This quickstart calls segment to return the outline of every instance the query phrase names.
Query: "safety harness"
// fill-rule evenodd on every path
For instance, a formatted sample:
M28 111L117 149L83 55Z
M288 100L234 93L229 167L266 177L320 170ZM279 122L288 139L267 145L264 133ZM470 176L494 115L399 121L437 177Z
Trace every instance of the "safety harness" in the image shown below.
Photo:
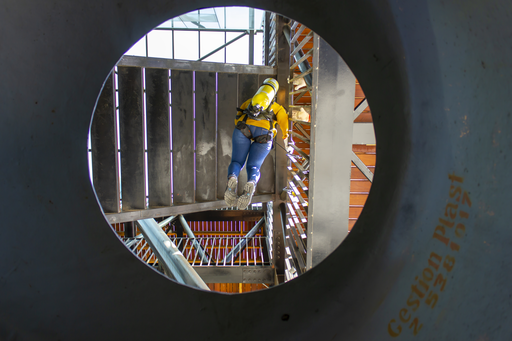
M246 137L258 143L266 143L273 140L273 135L272 131L273 125L273 121L278 119L272 109L269 111L264 110L257 116L251 115L247 107L245 110L237 108L237 112L241 112L241 114L237 114L237 119L244 115L245 115L243 119L237 123L236 128L240 130ZM254 138L247 124L246 123L249 116L253 119L258 120L262 120L264 119L268 121L270 126L267 134L258 136Z

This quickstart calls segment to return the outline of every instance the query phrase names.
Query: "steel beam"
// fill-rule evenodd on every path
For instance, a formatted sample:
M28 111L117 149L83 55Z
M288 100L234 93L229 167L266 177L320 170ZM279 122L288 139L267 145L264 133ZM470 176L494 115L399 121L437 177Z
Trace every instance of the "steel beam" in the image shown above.
M176 27L172 28L161 27L157 27L152 30L169 31L183 31L198 32L196 31L205 32L223 32L221 33L228 32L236 33L239 32L245 32L248 30L244 29L223 29L201 28L180 28ZM254 31L260 33L264 31L261 29L258 29Z
M276 72L275 68L267 66L248 65L236 64L228 64L199 61L192 61L168 59L139 57L133 56L123 56L116 65L121 66L132 66L148 68L160 68L176 70L189 70L215 72L224 72L246 74L244 73L253 74L263 74L271 76L275 74Z
M353 123L353 135L352 144L376 144L376 142L374 130L373 123Z
M202 61L207 58L226 47L227 46L240 39L246 35L249 34L249 31L244 31L243 33L217 48L205 55L197 60L198 62Z
M184 218L183 215L179 215L179 220L185 232L192 241L192 245L196 250L199 255L202 262L207 264L208 262L209 264L209 258L208 256L199 242L197 241L195 236L193 232L190 228L190 227Z
M209 288L186 260L182 254L158 225L154 219L145 219L137 221L137 223L143 234L145 239L148 243L158 259L160 264L164 269L164 273L178 282L182 284L209 291Z
M297 138L298 138L304 142L308 144L310 144L310 140L303 136L293 131L291 131L291 135Z
M311 134L308 223L307 269L310 269L328 256L341 242L348 234L351 155L352 151L353 110L355 91L355 78L350 70L338 53L316 34L314 40L314 93L312 107L311 123L313 127Z
M358 104L358 106L354 109L354 113L353 116L354 120L368 107L368 103L366 97L362 102Z
M274 269L270 266L207 266L209 267L201 266L197 266L193 268L206 283L245 283L243 284L252 283L274 283Z
M254 13L254 8L249 8L249 48L248 46L249 52L249 65L254 65L254 42L255 30Z
M296 62L289 70L294 70L297 65L302 74L310 69L311 67L307 59L310 54L311 54L311 50L304 54L301 48L295 54L291 54ZM297 40L301 32L306 28L303 24L293 38L290 37L290 29L288 26L283 29L283 33L289 46L295 49L298 45ZM312 77L309 73L304 79L308 86L312 86Z
M363 174L370 182L373 182L373 174L360 158L353 152L352 153L352 161L354 164Z
M202 203L197 203L186 205L180 205L162 208L118 213L106 214L104 215L109 223L116 223L132 221L149 218L166 217L166 216L184 214L211 210L214 209L228 208L224 200L218 200L218 201ZM260 203L272 201L274 198L274 194L266 194L253 196L251 203Z
M293 84L294 81L305 77L313 72L313 69L311 68L304 72L303 72L297 76L289 80L288 84Z
M135 223L133 222L126 222L128 223L124 223L124 237L127 238L132 238L135 236L136 228Z
M290 70L294 70L295 68L303 63L313 54L313 50L310 50L302 56L296 60L296 61L290 68ZM306 69L302 70L301 68L301 72L304 72L308 70Z
M161 227L162 227L170 223L178 217L175 216L171 216L162 221L157 224Z
M245 236L241 238L240 242L234 247L232 249L224 259L223 263L226 264L230 264L234 262L238 257L240 253L244 250L247 245L249 239L255 236L265 221L265 217L264 217L259 220L259 221Z
M264 214L265 210L209 210L211 211L189 213L183 216L188 221L255 221L255 222L259 221Z
M298 38L302 33L306 27L305 25L301 25L301 26L297 32L296 31L292 38L290 33L290 39L289 41L290 45L294 44L298 39Z
M275 160L276 173L275 182L275 193L273 203L273 254L273 261L276 268L278 279L281 283L284 279L284 228L279 217L279 206L283 201L281 194L286 186L287 180L287 158L285 150L281 148L275 148L276 159ZM277 54L276 58L277 72L277 80L281 85L277 95L277 102L283 106L288 111L289 97L288 93L289 91L287 81L290 75L289 66L290 61L289 50L289 45L286 39L285 32L288 28L287 23L288 19L281 16L277 16L276 25L276 36ZM282 144L282 133L279 128L277 134L275 141Z

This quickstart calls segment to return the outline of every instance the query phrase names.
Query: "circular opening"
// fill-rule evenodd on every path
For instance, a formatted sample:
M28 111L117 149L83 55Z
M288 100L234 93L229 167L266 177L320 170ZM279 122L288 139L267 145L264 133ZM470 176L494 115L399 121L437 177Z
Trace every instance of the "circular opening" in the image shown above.
M222 7L194 11L165 22L147 34L124 55L109 75L99 96L91 127L88 151L91 179L107 220L126 246L142 261L177 282L206 290L234 293L262 290L293 279L325 259L347 236L360 214L370 190L375 164L375 138L370 110L361 87L339 55L317 35L302 24L269 12L245 7ZM281 83L275 101L287 108L288 130L276 107L274 141L265 143L249 142L249 157L262 157L261 147L268 145L268 154L259 168L260 176L247 209L240 209L240 197L249 197L252 189L246 185L254 176L241 169L234 187L228 181L228 174L233 168L232 155L241 151L233 133L244 131L235 128L236 109L253 96L267 78L275 78ZM290 46L285 59L276 55L276 42ZM321 112L340 112L339 120L325 119ZM278 71L281 67L291 71L283 77ZM226 200L226 192L234 194L235 201ZM337 66L334 70L316 65ZM290 317L286 314L281 317L285 322Z

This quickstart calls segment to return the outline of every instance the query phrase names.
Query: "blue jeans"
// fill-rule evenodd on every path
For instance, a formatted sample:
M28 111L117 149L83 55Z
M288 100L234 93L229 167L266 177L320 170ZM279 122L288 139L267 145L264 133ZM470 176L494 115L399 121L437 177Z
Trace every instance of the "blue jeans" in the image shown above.
M233 175L238 177L241 170L244 166L247 158L247 181L253 181L257 183L260 177L260 168L264 160L271 150L272 145L272 141L265 143L260 143L254 142L247 138L240 130L235 128L232 137L232 156L231 163L228 168L228 178ZM254 138L261 135L267 135L268 130L263 128L250 125L248 126Z

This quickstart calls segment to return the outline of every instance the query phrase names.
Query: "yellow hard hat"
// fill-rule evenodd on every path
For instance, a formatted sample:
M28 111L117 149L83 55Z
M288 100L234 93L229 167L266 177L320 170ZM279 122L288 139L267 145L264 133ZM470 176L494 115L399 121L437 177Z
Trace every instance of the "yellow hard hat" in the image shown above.
M276 79L271 78L267 78L260 87L256 93L253 97L249 106L252 113L257 115L261 110L267 110L272 103L276 95L279 88L279 84Z

